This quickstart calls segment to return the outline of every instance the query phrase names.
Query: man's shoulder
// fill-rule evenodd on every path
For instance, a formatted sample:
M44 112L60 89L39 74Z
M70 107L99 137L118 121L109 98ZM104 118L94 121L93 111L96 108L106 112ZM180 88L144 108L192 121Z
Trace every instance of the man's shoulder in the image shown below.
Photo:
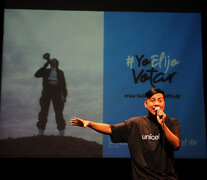
M167 116L166 121L168 121L173 123L174 122L178 122L178 120L176 118Z
M146 120L147 116L139 116L137 117L133 117L125 121L128 123L131 124L138 124Z
M172 117L167 116L166 121L165 123L169 126L178 125L179 127L179 123L177 119Z
M57 71L58 73L63 75L64 73L61 69L57 68Z

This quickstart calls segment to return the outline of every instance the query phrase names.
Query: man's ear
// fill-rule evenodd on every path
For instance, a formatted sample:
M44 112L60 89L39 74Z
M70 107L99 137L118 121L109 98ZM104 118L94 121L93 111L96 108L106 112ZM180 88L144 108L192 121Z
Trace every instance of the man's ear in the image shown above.
M144 104L145 108L147 108L147 103L145 99Z

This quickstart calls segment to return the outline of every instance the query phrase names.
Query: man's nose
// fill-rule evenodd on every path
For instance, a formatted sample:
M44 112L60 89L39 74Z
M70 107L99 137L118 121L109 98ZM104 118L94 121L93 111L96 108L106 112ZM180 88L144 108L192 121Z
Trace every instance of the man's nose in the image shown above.
M159 103L157 99L155 102L155 105L158 105Z

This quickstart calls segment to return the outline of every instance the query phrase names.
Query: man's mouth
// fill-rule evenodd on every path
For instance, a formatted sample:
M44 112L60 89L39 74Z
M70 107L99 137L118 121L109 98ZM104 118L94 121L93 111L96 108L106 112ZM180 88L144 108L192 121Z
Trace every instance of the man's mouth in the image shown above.
M161 107L157 106L153 108L153 111L156 112L161 109L159 108Z
M160 108L161 107L157 106L153 109L156 111L160 110Z

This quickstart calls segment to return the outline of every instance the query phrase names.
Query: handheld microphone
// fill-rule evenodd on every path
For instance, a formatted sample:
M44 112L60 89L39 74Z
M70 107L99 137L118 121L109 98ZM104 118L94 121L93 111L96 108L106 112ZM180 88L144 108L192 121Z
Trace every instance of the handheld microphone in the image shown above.
M155 109L156 113L159 109L160 111L160 107L158 106L156 106Z
M163 173L162 171L164 177L164 172L165 172L164 168L165 158L164 153L165 149L164 151L165 143L165 134L163 133L162 132L163 136L163 140L162 138L163 144L163 151L162 149L163 153L162 151L163 155L163 158L162 156L163 160ZM157 116L157 111L160 110L160 107L158 106L155 107L156 114ZM163 115L159 116L160 119L164 118L163 117ZM164 128L164 123L163 121L162 127Z
M159 106L156 106L155 109L157 115L157 111L161 109L160 108ZM159 116L160 119L164 118L163 117L163 115Z

